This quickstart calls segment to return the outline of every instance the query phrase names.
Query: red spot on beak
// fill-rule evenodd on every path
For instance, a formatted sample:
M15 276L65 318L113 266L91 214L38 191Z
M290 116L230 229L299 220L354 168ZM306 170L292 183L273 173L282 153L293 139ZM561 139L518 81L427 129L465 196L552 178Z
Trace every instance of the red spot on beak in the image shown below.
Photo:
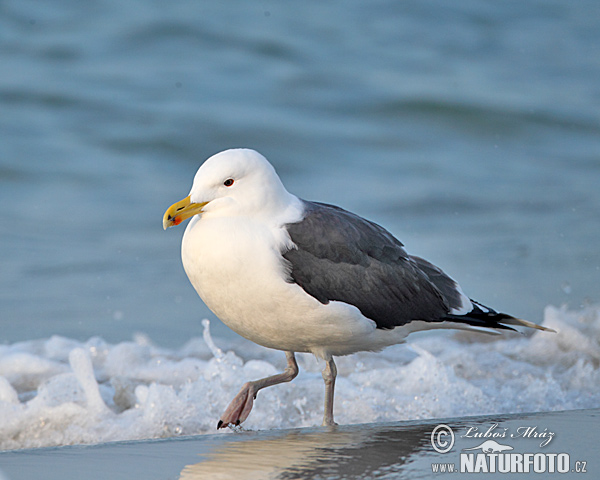
M172 221L175 226L176 226L180 224L182 220L181 217L177 216L175 216Z

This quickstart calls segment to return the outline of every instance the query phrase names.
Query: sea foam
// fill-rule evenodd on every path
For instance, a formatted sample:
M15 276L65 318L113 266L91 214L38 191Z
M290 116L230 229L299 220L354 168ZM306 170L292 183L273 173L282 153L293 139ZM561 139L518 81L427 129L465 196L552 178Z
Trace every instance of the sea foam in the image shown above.
M212 338L205 319L204 339L195 338L177 350L159 348L143 335L136 336L133 341L112 345L97 337L81 342L57 336L45 339L0 346L0 449L10 449L213 433L220 415L244 382L273 374L285 367L283 353L260 348L250 343ZM506 334L495 336L464 332L428 333L413 335L408 344L391 347L381 353L362 353L336 359L338 366L335 405L336 421L342 424L448 417L471 415L594 408L600 405L600 306L590 306L578 311L547 306L543 324L556 330L558 334L536 331L530 335ZM324 365L311 355L301 354L297 357L302 372L292 383L261 390L244 428L256 430L320 425L322 416L324 386L320 372Z

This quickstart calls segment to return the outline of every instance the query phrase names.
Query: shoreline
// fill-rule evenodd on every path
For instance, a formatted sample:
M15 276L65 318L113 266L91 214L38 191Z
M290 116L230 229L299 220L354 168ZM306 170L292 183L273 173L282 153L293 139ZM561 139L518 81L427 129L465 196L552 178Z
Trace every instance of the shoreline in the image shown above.
M507 414L406 421L399 422L344 425L328 428L320 427L274 430L249 431L227 434L220 433L158 439L1 451L0 456L0 480L19 480L85 478L90 480L104 478L185 479L208 478L364 478L388 478L389 472L397 472L398 477L423 478L438 478L431 465L453 462L458 466L458 458L463 449L473 449L487 439L492 439L516 452L567 454L574 470L575 462L585 462L586 473L554 473L562 478L579 478L600 473L596 450L597 435L594 428L600 418L600 408L551 412L535 412L523 414ZM446 453L435 452L431 442L431 434L435 427L442 424L453 429L455 442L452 449ZM445 472L443 478L459 478L462 474ZM471 473L482 478L495 478L491 473ZM439 436L442 443L450 437ZM520 478L528 473L514 473ZM528 475L540 475L532 471Z

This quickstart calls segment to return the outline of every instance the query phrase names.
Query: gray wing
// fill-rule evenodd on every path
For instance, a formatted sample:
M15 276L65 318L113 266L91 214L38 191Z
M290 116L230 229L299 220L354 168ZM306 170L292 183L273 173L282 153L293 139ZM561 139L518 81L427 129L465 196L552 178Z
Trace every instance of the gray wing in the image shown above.
M291 265L290 281L298 284L308 293L324 304L330 301L340 301L356 306L364 316L374 321L378 328L389 329L417 320L422 320L435 322L444 320L451 307L434 282L429 279L427 271L423 271L419 264L434 273L439 270L430 263L407 254L401 242L380 226L342 209L331 205L304 201L305 215L301 221L285 225L295 247L282 254Z
M462 307L462 299L456 282L438 267L429 262L423 258L411 255L410 257L420 270L424 272L429 280L433 283L440 292L451 309L456 309L460 310Z

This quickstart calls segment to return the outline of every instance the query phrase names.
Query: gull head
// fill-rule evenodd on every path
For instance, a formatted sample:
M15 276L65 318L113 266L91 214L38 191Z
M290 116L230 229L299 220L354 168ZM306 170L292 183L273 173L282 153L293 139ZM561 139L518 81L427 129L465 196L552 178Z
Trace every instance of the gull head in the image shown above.
M195 175L192 187L187 197L169 207L163 216L163 228L179 225L183 220L199 214L203 216L270 216L287 207L294 197L287 192L274 169L264 156L253 150L247 149L231 149L216 154L206 160L200 167Z

